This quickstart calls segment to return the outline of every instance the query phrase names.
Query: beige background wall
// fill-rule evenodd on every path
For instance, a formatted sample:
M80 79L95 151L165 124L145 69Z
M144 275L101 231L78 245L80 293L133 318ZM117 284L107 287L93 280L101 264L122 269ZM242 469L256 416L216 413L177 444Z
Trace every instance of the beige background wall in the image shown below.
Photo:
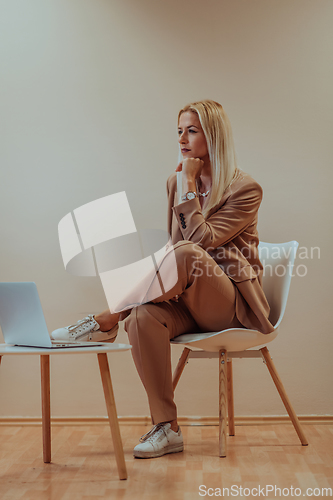
M307 275L294 278L282 331L270 349L297 412L302 415L332 414L332 330L331 323L332 279L330 253L332 245L331 193L332 189L332 28L333 4L331 0L170 0L163 2L148 0L6 0L0 2L1 97L0 219L1 227L1 281L36 281L50 330L71 323L90 312L95 313L107 306L99 279L73 277L64 271L58 243L57 224L67 212L99 197L126 190L138 228L166 228L165 180L177 165L176 115L181 106L195 99L212 98L224 104L233 125L240 166L262 184L264 191L259 227L261 240L275 242L297 239L303 248L320 247L320 257L296 260L307 267ZM105 412L96 359L88 356L52 358L52 411L55 416L104 416ZM38 359L4 359L0 372L0 416L36 416L40 415ZM279 415L285 413L263 364L254 360L235 361L236 414L241 415ZM186 368L177 392L180 416L217 416L217 363L193 360ZM110 357L119 415L148 415L147 401L129 352ZM119 341L127 342L125 331L120 332ZM174 349L174 363L180 350Z

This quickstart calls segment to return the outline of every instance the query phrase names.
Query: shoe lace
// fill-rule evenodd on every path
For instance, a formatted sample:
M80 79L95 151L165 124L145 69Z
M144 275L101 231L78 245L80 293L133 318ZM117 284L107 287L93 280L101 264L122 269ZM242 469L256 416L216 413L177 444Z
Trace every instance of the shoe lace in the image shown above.
M80 320L74 325L69 326L68 329L69 332L73 332L85 330L85 329L93 324L93 318L89 316L88 316Z
M141 437L139 441L142 442L148 441L153 441L156 439L163 433L167 436L167 434L165 428L165 423L157 423L152 429L142 436Z

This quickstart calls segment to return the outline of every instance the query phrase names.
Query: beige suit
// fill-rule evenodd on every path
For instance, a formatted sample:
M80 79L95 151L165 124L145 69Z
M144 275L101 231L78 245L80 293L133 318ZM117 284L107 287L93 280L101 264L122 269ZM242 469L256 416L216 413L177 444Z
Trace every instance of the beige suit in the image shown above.
M152 297L156 297L149 302L132 309L125 322L125 327L132 345L132 354L141 379L147 392L153 423L175 420L177 413L173 398L170 350L170 339L183 333L199 331L217 331L233 327L244 327L257 329L264 333L268 333L274 329L268 319L269 307L261 286L262 266L258 257L258 249L257 216L262 197L262 189L250 176L240 171L224 195L218 206L204 219L198 198L177 205L176 174L170 176L167 183L168 199L168 229L172 239L177 264L178 280L171 290L158 297L154 290L154 286L159 289L157 277L151 288ZM168 267L175 264L167 255L160 266L161 275L168 271ZM170 300L179 295L178 301Z
M259 241L257 227L258 211L262 198L262 187L246 173L239 171L238 175L225 192L218 206L208 216L206 220L202 216L200 204L198 198L182 203L177 206L176 175L170 176L167 183L168 197L168 228L173 244L183 239L188 240L199 245L208 252L236 286L236 315L242 325L248 328L257 329L263 333L269 333L274 329L268 319L269 313L269 307L261 286L262 265L259 260L257 246ZM181 221L180 213L185 221L185 229Z

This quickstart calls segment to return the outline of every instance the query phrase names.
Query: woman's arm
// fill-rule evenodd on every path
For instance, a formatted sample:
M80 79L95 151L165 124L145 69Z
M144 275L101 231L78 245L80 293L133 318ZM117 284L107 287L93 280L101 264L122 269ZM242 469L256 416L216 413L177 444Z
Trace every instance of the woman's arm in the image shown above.
M208 251L224 245L241 233L251 224L256 217L262 198L262 190L259 184L252 179L244 177L242 180L234 182L230 189L230 194L222 206L207 219L203 217L200 204L198 198L184 202L172 208L177 220L178 225L184 239L198 244Z

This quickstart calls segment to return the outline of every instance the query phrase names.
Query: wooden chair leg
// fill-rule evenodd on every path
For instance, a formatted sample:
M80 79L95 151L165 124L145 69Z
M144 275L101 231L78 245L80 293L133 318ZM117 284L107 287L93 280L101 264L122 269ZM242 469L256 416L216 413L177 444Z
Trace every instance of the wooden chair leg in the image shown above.
M173 389L175 390L181 375L185 367L189 354L191 351L190 349L185 347L182 353L174 372L173 377Z
M127 479L127 472L119 426L115 403L113 389L110 374L107 353L98 353L98 359L101 376L105 399L111 432L115 453L119 477L122 480Z
M233 386L233 376L232 363L232 359L231 359L227 361L227 378L228 400L228 430L229 436L234 436L235 434L234 415L234 409Z
M50 419L51 415L50 408L50 370L49 355L40 355L41 373L41 392L42 414L42 424L43 446L43 459L44 463L51 463L51 426Z
M227 451L227 444L226 439L227 435L226 430L227 404L228 403L227 398L227 351L223 349L219 351L219 457L226 457Z
M264 358L266 362L267 367L278 391L286 409L297 433L300 440L303 446L309 445L304 433L302 429L298 418L285 391L284 387L275 367L268 350L266 347L260 349Z

